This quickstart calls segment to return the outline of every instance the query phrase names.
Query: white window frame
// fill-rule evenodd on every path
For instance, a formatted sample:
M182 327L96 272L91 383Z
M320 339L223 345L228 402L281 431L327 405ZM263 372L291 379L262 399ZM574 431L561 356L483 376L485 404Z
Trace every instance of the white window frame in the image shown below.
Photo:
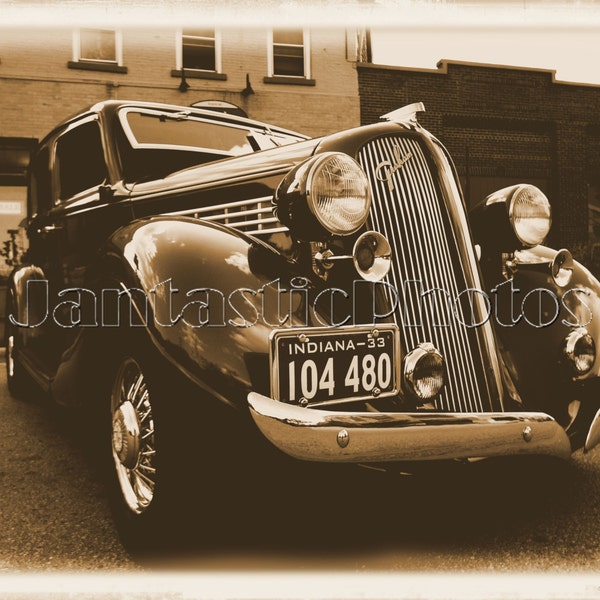
M274 54L273 50L274 44L273 33L273 29L268 30L268 43L267 47L268 61L268 77L278 77L294 79L311 79L310 48L310 37L308 29L303 29L303 47L304 69L304 76L294 75L282 75L274 73ZM291 45L297 47L300 45ZM277 44L281 46L285 44Z
M101 64L114 64L118 66L123 66L123 55L122 32L119 30L100 28L93 28L91 27L78 29L73 32L73 62L81 62ZM115 44L115 50L116 60L96 59L81 57L81 32L83 30L112 32L114 34Z
M215 64L215 70L199 69L185 67L185 71L204 73L222 73L221 52L221 31L215 28L214 30ZM176 37L176 70L183 70L183 29L178 29ZM200 36L190 36L186 34L186 37L197 37L200 39L211 39Z

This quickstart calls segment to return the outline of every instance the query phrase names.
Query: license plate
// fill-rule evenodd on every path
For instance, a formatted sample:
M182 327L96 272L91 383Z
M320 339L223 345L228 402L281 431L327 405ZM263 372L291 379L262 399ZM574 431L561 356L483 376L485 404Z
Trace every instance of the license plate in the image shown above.
M398 329L393 323L378 326L341 328L316 328L277 330L271 338L272 394L279 401L303 405L395 395L398 391L399 369L399 340Z

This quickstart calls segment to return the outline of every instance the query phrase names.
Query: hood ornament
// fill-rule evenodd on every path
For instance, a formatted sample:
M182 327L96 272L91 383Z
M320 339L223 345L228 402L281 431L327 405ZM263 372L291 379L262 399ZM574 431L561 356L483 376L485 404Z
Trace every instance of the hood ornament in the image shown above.
M425 108L423 102L417 102L403 107L388 113L381 116L380 119L389 121L403 125L409 128L414 128L418 126L417 113L421 112L425 112Z

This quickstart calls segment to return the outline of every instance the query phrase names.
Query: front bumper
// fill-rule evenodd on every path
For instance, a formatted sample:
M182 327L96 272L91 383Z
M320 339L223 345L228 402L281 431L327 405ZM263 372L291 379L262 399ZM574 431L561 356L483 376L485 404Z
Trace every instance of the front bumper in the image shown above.
M247 397L253 419L264 436L283 452L298 459L327 462L364 463L459 459L516 455L542 455L567 459L571 453L571 446L564 429L549 415L542 413L413 413L342 412L300 407L282 403L252 391Z

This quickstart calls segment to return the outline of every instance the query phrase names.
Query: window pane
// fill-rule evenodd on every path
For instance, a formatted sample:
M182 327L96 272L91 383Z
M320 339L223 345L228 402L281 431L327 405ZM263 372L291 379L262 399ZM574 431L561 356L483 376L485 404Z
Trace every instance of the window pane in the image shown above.
M303 45L304 43L302 30L278 30L273 30L273 40L274 44L284 44Z
M78 193L101 184L106 179L106 169L102 147L99 128L96 122L89 122L71 130L58 139L56 151L56 161L58 162L59 182L60 187L59 198L65 200Z
M116 55L115 32L106 30L81 30L80 35L80 58L83 60L96 60L116 62Z
M274 71L274 75L295 76L304 77L304 58L303 47L274 46L273 67Z
M274 45L274 56L281 57L293 57L303 59L304 53L302 47L288 46L282 46Z
M214 40L204 40L196 38L189 38L183 37L183 44L182 52L183 62L183 68L187 69L216 70L215 49L215 44Z
M45 210L51 206L51 181L49 163L49 152L48 147L44 147L35 158L32 164L30 173L29 190L30 206L31 214L37 213L40 209Z
M248 130L188 119L177 120L176 118L169 118L165 115L156 115L145 113L128 112L127 121L138 145L154 147L158 146L181 147L200 149L210 149L234 155L249 153L254 151L248 139L249 135Z

